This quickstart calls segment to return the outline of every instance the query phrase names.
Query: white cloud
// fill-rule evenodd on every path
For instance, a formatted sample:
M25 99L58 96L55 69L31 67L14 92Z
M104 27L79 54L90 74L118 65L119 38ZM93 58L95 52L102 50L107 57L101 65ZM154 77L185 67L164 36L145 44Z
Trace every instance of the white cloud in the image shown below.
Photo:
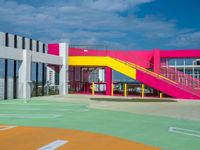
M69 0L49 1L45 0L38 4L38 6L31 5L27 3L19 3L15 1L8 1L0 0L0 30L8 30L8 32L13 32L25 34L32 37L41 39L47 42L53 42L70 41L70 43L76 43L99 44L97 43L114 45L115 47L119 46L119 48L129 48L134 45L133 49L139 47L143 46L136 42L139 40L143 42L149 40L156 42L162 39L173 40L177 35L181 36L185 34L186 29L182 30L178 30L176 27L176 22L173 20L166 20L162 18L154 16L146 16L142 18L138 18L136 15L132 14L127 17L120 16L119 12L132 10L131 12L138 10L137 8L142 4L153 2L153 0L75 0ZM194 44L196 41L190 42L186 45ZM165 45L170 45L165 41ZM172 43L171 46L175 46Z
M95 9L105 11L123 11L129 9L129 8L133 8L144 3L152 2L154 0L81 0L83 1L78 1L84 6Z
M179 35L178 34L175 38L171 39L170 43L169 44L170 46L179 47L186 47L190 46L192 48L197 47L195 48L199 48L200 46L200 32L198 31L194 32L191 32L183 33Z

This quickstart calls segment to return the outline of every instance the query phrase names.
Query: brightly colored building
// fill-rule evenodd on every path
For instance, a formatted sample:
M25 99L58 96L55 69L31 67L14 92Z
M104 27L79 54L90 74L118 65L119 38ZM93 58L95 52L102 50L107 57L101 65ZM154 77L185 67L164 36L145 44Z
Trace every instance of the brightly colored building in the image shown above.
M64 95L69 93L82 94L101 94L110 96L114 95L135 96L146 97L144 96L170 97L184 99L200 99L200 50L162 50L158 49L150 50L102 50L75 46L71 47L68 43L52 44L48 45L37 40L0 32L0 99L9 99L22 98L27 99L33 96L41 96L55 94L59 94ZM113 78L114 71L124 75L130 79L129 81L125 79L116 81Z
M130 93L137 95L138 92L142 97L151 93L154 95L158 95L162 97L163 94L170 97L186 99L200 99L200 93L200 50L162 50L158 49L142 51L140 50L132 50L128 51L120 50L97 50L81 48L75 48L70 47L68 51L69 51L69 56L68 60L69 64L69 88L71 92L78 93L86 93L112 95L119 94L120 90L115 93L115 84L112 78L112 70L119 72L135 80L140 84L130 85L125 82L123 83L121 93L126 96ZM49 44L49 54L59 55L59 44ZM100 70L105 69L105 80L100 81L99 74L95 76L94 73L96 69ZM95 79L91 80L91 76L99 77Z

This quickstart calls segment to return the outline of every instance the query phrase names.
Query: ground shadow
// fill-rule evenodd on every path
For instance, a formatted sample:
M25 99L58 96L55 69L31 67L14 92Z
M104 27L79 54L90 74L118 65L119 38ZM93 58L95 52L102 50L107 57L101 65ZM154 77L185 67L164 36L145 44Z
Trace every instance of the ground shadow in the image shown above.
M164 99L141 99L143 98L139 99L130 99L116 98L90 98L90 100L100 101L104 101L117 102L178 102L176 100Z

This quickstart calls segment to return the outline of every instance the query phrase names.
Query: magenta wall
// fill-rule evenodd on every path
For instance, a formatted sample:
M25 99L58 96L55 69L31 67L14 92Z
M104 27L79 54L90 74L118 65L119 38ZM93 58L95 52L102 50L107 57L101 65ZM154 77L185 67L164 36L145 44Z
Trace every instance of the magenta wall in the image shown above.
M154 65L153 64L154 72L155 72L159 74L160 72L160 50L158 49L154 49L153 63Z
M134 63L148 69L153 67L155 72L159 73L160 61L161 58L200 58L200 49L180 50L162 50L158 49L150 50L86 50L82 48L69 48L69 56L111 56L111 57L125 61L133 62ZM59 55L59 44L49 44L48 46L49 54L58 55Z
M195 58L200 57L200 49L197 49L193 50L195 49L192 49L188 50L161 50L160 53L161 59L162 57L165 58Z
M59 44L48 44L48 54L56 55L59 56Z
M106 95L111 95L112 91L112 69L108 67L106 67Z
M132 62L145 68L149 68L151 67L150 63L152 59L153 55L153 51L133 51L115 50L85 50L82 48L70 48L69 51L69 56L108 56L125 61L127 61Z
M155 72L159 73L160 62L161 58L200 58L200 49L198 50L165 50L155 49L152 51L127 51L121 50L117 51L111 50L86 50L82 48L70 48L69 51L69 56L108 56L125 61L126 62L127 61L132 62L145 68L153 68ZM200 97L195 94L196 93L191 93L189 88L188 90L187 87L178 87L172 84L170 84L163 80L146 73L139 70L137 70L137 80L143 83L161 91L171 96L178 98L185 98L196 99ZM111 91L112 75L111 69L110 68L106 68L107 86L106 84L107 90L107 95L110 95ZM58 55L59 55L59 44L49 44L48 46L49 50L49 54ZM154 63L154 67L150 64L150 63Z
M176 98L189 99L199 99L199 96L196 95L189 92L189 90L185 89L184 90L179 87L177 87L174 85L162 80L150 75L139 70L137 70L137 75L136 79L141 82L145 83L144 84L154 88L163 92L171 96Z
M69 55L72 56L110 56L114 58L120 59L124 61L127 61L132 62L145 68L152 68L153 66L152 64L154 64L154 67L155 72L159 73L160 61L161 58L199 58L200 56L200 49L198 50L192 50L194 49L188 50L162 50L158 49L150 50L108 50L85 50L82 48L70 48L69 51Z

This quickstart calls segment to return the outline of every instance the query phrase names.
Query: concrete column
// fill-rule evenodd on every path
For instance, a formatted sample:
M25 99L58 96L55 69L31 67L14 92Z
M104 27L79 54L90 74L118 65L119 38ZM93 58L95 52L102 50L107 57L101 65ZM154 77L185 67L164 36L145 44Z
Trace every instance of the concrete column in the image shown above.
M159 74L160 72L160 49L156 49L158 48L154 49L154 72Z
M32 63L31 53L27 50L23 50L23 61L21 63L19 70L19 89L18 87L19 91L18 91L19 93L19 98L30 99L31 97L31 61Z
M112 69L108 67L106 67L106 95L107 95L111 96L112 94Z
M63 63L61 67L60 65L59 79L60 91L60 95L64 95L68 94L68 54L69 44L65 43L60 43L59 46L59 56L62 56L63 58Z

